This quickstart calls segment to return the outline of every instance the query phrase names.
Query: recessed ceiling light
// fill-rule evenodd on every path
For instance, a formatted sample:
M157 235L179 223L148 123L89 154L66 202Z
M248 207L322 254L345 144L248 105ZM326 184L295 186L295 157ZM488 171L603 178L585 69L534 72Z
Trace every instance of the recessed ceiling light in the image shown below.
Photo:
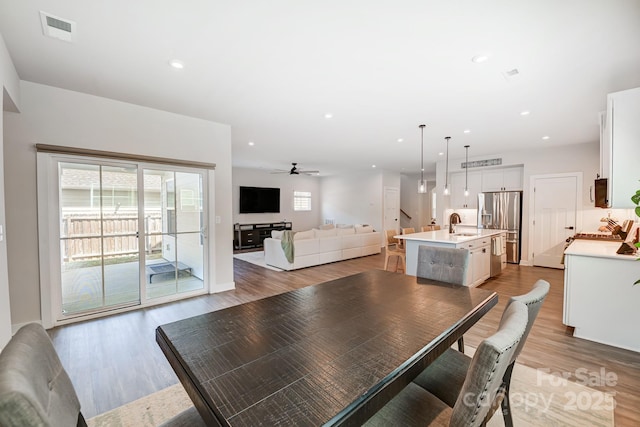
M375 163L373 166L372 164L372 168L376 168L376 167Z
M397 141L399 143L403 142L405 140L402 138L398 138Z
M249 146L253 146L256 144L252 141L249 141L248 144Z
M487 61L489 58L489 56L484 54L480 54L472 57L472 62L477 63L481 63Z
M463 131L463 133L468 134L471 132L469 129L467 129Z
M184 64L180 61L175 59L168 62L174 68L178 69L182 69L184 68Z
M521 117L522 116L526 116L530 114L530 111L525 110L525 111L520 112Z
M550 137L545 135L545 136L542 137L543 140L549 140L550 138Z
M444 154L444 152L439 152L438 154L439 156L443 156Z
M333 114L331 113L327 113L323 116L327 119L331 119L333 116Z

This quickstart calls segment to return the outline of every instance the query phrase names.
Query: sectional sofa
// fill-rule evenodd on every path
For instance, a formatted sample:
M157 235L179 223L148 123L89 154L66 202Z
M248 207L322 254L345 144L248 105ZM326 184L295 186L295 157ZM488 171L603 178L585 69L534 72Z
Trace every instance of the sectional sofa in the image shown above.
M333 262L380 253L382 244L382 235L369 226L352 226L350 227L327 229L314 229L295 233L293 238L294 254L293 262L288 261L283 248L281 238L283 232L273 231L272 237L264 240L265 263L284 270L293 270Z

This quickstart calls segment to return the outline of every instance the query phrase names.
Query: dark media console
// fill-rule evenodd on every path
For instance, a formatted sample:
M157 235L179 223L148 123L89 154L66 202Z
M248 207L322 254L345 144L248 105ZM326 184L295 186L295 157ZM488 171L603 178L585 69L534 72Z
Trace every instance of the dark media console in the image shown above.
M234 249L238 250L243 249L259 247L262 247L264 239L270 237L273 230L292 230L292 223L283 221L281 222L265 223L243 224L238 223L234 224Z

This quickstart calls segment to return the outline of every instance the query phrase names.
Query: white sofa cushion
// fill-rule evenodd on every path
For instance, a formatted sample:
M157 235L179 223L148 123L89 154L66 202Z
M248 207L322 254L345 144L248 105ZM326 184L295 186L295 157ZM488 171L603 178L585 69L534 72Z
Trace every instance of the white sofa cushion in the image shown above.
M355 231L357 234L372 233L374 230L372 226L356 226L355 229Z
M333 224L325 224L318 227L321 230L331 230L335 228L335 225Z
M313 229L315 239L316 238L318 238L333 237L337 235L337 230L335 229L321 230L317 229Z
M320 249L319 243L319 239L302 239L294 242L294 262L300 257L307 255L315 254L319 253Z
M341 236L355 234L355 228L351 227L349 228L338 228L336 231L338 236Z
M339 251L342 249L341 242L341 237L337 236L330 237L326 237L318 239L319 243L319 249L320 253L327 252Z
M353 235L349 235L341 236L342 243L342 247L343 251L345 249L358 248L362 246L361 242L362 240L362 236L358 234L351 234Z
M315 238L314 231L312 230L309 230L305 231L300 231L295 233L294 236L294 241L308 239L313 239Z

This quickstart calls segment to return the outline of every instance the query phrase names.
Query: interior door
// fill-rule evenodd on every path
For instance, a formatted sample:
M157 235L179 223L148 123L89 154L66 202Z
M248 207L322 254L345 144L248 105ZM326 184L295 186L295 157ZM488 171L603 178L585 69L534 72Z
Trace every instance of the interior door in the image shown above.
M539 266L563 269L562 258L567 238L575 234L578 186L578 176L551 176L536 178L534 182L534 221L532 230L533 244L533 266Z
M394 187L385 187L384 192L384 229L389 230L393 229L399 232L399 226L400 228L399 219L400 210L399 207L399 189Z

